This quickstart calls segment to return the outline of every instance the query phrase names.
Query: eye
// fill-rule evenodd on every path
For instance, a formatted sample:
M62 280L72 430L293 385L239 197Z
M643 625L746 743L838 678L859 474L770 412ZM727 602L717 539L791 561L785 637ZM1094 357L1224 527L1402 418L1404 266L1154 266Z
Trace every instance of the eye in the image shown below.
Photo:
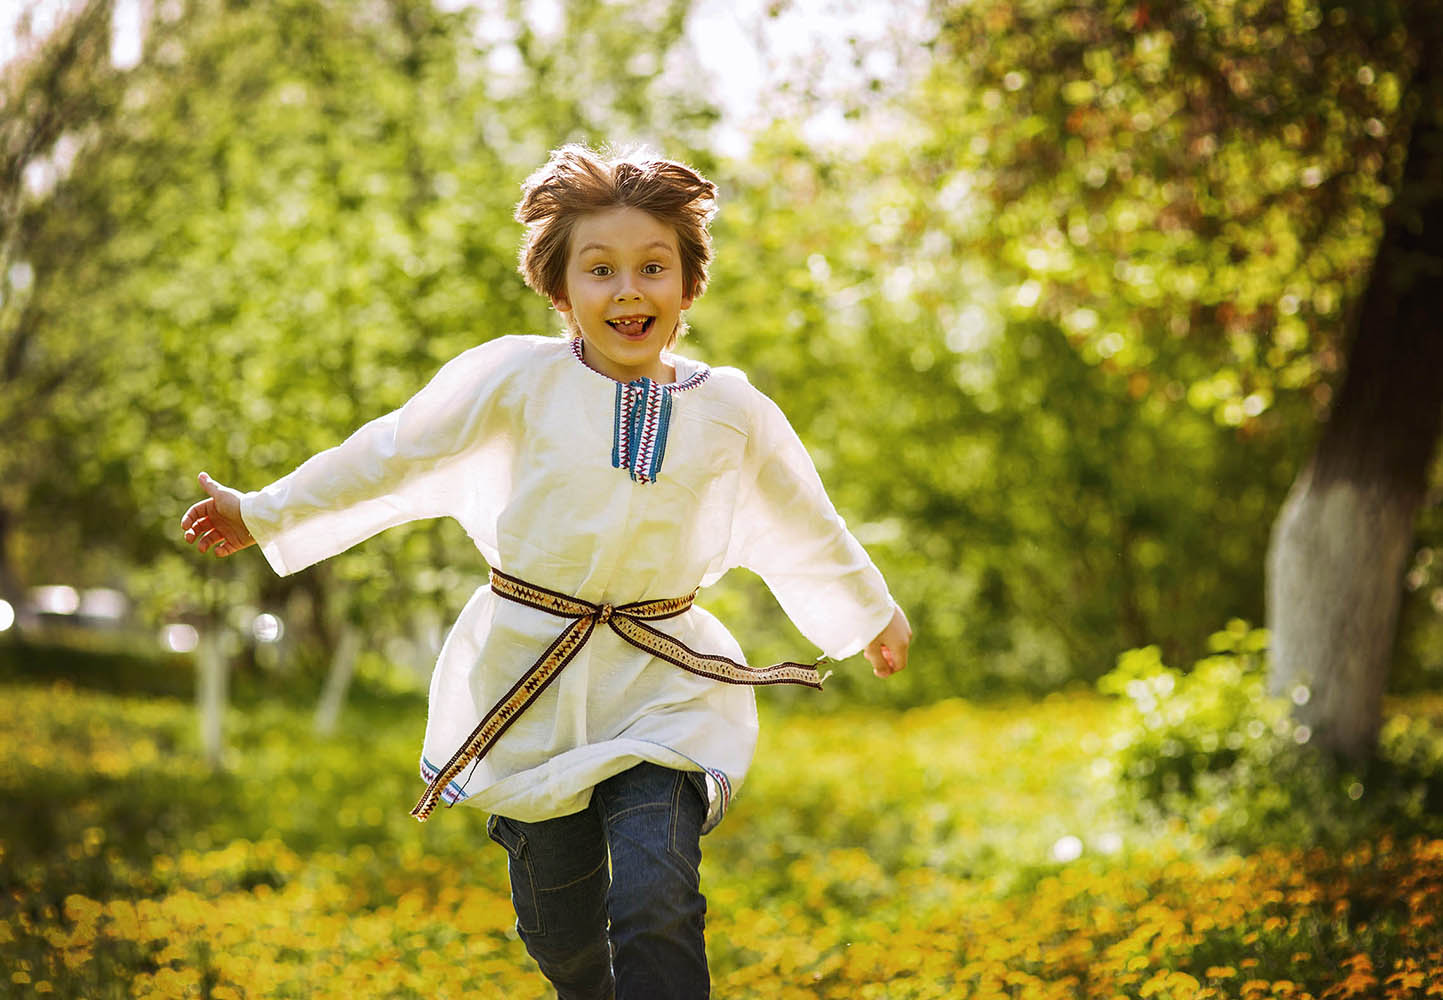
M643 273L654 275L662 273L664 269L663 266L657 263L650 263L642 267Z
M613 272L609 265L600 264L589 269L589 273L599 277L607 277Z

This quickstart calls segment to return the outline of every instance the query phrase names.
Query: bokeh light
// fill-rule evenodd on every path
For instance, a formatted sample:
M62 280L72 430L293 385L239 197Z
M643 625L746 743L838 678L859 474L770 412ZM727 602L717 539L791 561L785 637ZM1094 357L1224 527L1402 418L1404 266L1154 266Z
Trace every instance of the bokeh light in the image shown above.
M199 632L194 626L184 623L166 625L162 631L162 644L172 652L181 653L193 652L197 648L199 641Z
M273 643L279 641L284 635L284 625L280 618L270 613L262 613L256 616L252 624L252 633L257 641L263 643Z

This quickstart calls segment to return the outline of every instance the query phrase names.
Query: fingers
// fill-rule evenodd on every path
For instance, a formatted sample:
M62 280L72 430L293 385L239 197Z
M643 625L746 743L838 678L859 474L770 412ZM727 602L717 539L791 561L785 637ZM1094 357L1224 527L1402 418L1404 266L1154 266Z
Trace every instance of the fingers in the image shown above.
M905 669L907 665L910 640L910 632L899 642L886 649L891 667L891 672L896 673Z
M216 557L223 557L231 555L245 547L240 541L230 536L218 527L214 527L197 536L195 544L198 551L203 554L213 550Z
M864 654L872 665L874 674L880 678L886 678L906 668L909 647L912 636L910 626L900 607L896 607L892 619L877 637L864 649Z
M217 556L226 556L240 550L239 539L232 538L219 514L215 500L207 499L192 505L181 518L181 526L185 543L196 545L197 551L203 554L213 550Z
M204 552L225 540L225 534L213 500L206 500L193 505L182 518L182 528L185 541L196 545L199 551Z
M207 518L196 522L185 534L185 540L189 543L194 544L199 552L204 553L224 542L224 534L216 524Z
M181 520L181 527L186 537L186 542L192 542L197 535L204 534L210 527L210 519L216 512L215 500L207 499L194 504L186 511Z
M864 652L865 658L871 663L874 675L880 678L886 678L904 668L906 660L904 649L900 655L889 645L879 642L868 647Z
M905 664L905 654L899 659L897 654L890 646L882 645L875 658L869 657L872 663L874 675L880 678L887 678L901 670Z
M239 514L239 493L216 481L205 472L201 472L197 479L209 497L192 505L181 518L181 527L186 543L195 545L200 553L214 552L217 557L229 556L246 548L255 543Z

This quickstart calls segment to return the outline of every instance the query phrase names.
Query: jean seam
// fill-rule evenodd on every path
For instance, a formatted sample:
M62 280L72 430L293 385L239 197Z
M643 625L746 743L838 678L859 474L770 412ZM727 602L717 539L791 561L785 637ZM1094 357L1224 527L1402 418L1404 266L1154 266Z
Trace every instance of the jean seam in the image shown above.
M531 863L529 846L522 835L519 854L513 853L508 845L501 841L496 841L506 853L510 863L515 863L524 868L527 893L529 897L533 927L523 926L519 907L515 907L515 899L512 906L517 909L517 929L533 936L545 936L546 930L537 893L535 873ZM504 821L504 817L492 816L498 826ZM515 896L514 879L513 881L513 895ZM491 839L496 840L494 835Z
M524 862L528 888L531 899L531 907L533 912L534 930L527 931L534 936L545 936L547 932L539 900L535 874L531 862L530 853L528 848Z
M666 802L649 802L643 804L629 807L618 812L606 814L608 821L614 821L632 815L632 814L649 810L663 810L667 808Z
M681 816L682 798L688 780L684 772L677 771L672 797L672 805L670 813L670 827L667 846L668 853L676 860L684 865L689 873L699 881L700 877L699 870L680 849L677 843Z
M607 863L606 859L603 855L601 862L589 872L559 886L539 888L535 888L533 883L533 889L537 893L557 892L580 884L594 877L599 872L605 868Z

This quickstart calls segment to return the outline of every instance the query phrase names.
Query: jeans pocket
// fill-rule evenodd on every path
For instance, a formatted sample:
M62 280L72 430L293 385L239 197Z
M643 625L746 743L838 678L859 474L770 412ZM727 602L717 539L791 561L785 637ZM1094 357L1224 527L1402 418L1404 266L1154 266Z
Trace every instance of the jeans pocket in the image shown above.
M678 771L678 780L673 798L669 844L669 851L678 859L683 861L699 880L700 850L700 832L709 810L709 800L705 773L697 771Z
M689 784L695 789L699 796L702 808L702 814L704 818L710 810L710 798L707 775L701 771L684 771L684 776Z
M537 902L535 881L526 836L504 817L492 814L487 820L487 835L506 851L508 856L508 869L513 906L517 916L518 931L532 935L539 935L544 933Z

